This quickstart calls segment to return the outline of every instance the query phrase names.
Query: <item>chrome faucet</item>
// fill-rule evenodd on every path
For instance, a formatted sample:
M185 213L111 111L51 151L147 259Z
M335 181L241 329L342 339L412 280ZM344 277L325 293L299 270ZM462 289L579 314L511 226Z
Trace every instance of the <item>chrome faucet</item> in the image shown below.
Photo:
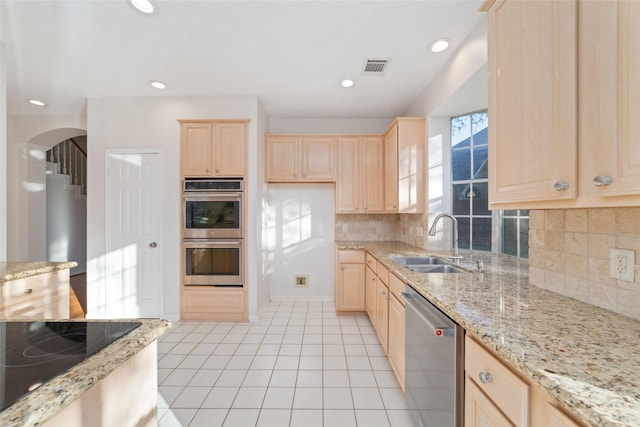
M436 232L436 227L437 223L441 218L446 217L451 219L453 224L452 241L452 250L453 254L449 258L453 260L458 265L463 257L459 254L458 241L458 224L457 220L453 215L444 213L436 216L428 233L431 236L435 236Z

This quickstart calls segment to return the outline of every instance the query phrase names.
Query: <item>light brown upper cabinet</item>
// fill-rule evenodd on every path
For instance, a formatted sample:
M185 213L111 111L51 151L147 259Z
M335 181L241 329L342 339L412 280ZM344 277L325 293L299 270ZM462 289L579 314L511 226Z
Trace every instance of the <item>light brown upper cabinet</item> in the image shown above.
M336 137L332 136L310 135L299 136L291 135L265 135L265 159L266 163L265 178L266 182L335 182L335 157Z
M573 0L538 1L514 0L497 0L488 9L489 83L489 198L491 207L500 208L501 204L576 198L577 191L577 2Z
M338 169L336 181L336 213L379 213L384 212L384 142L382 137L377 136L357 137L338 138Z
M178 120L181 124L181 176L186 177L243 177L245 173L245 155L247 143L247 134L248 120Z
M489 11L489 101L490 205L495 208L515 209L626 206L640 206L640 98L636 95L640 90L640 51L637 47L640 31L636 23L640 18L640 2L625 0L597 1L582 0L529 1L505 0L485 3L484 9Z
M579 54L579 139L580 197L592 206L640 205L640 95L640 51L638 47L640 40L640 3L636 1L620 1L580 1L578 9L579 40L578 44Z
M384 134L384 211L392 213L424 213L425 199L425 137L426 127L424 118L398 118L390 126Z

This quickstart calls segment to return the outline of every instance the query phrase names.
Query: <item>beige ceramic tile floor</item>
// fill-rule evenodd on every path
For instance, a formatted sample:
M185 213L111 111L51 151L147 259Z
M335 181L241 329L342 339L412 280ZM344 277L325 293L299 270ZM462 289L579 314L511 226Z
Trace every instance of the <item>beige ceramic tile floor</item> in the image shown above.
M401 391L367 315L336 315L333 302L271 302L257 323L207 322L174 322L174 328L159 340L158 351L159 380L158 417L160 426L253 427L352 427L412 427Z

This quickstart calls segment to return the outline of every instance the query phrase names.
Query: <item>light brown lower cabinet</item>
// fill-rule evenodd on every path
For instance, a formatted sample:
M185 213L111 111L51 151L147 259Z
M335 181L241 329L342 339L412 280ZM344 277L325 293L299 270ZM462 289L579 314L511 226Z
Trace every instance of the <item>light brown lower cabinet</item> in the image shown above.
M69 292L70 287L69 270L65 269L0 283L0 318L16 318L24 319L28 318L49 319L69 319Z
M235 289L233 288L219 288L200 286L182 286L181 309L181 319L186 320L222 320L237 321L246 320L247 316L246 293L244 288Z
M405 388L405 307L397 297L393 293L390 288L389 310L388 319L389 324L388 337L388 358L393 371L404 393Z
M388 326L389 300L388 287L378 278L376 288L376 318L375 329L379 338L380 342L385 354L388 354Z
M530 384L520 377L480 344L466 335L465 340L465 427L500 427L505 426L528 427L578 427L582 425L575 421L561 410L555 402L547 393L537 386Z
M372 324L375 330L376 320L376 305L377 303L376 298L377 282L377 278L374 271L367 265L365 274L366 306L366 311Z
M338 312L343 311L365 311L365 252L361 250L338 250L336 253L336 268L335 297L336 309Z

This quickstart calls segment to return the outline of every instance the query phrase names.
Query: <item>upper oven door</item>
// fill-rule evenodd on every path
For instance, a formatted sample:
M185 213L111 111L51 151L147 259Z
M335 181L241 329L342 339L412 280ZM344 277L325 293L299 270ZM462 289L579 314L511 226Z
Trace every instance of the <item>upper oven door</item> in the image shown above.
M184 218L183 229L183 235L184 239L243 238L242 225L243 219L242 192L222 192L214 193L187 195L183 196L183 214Z

